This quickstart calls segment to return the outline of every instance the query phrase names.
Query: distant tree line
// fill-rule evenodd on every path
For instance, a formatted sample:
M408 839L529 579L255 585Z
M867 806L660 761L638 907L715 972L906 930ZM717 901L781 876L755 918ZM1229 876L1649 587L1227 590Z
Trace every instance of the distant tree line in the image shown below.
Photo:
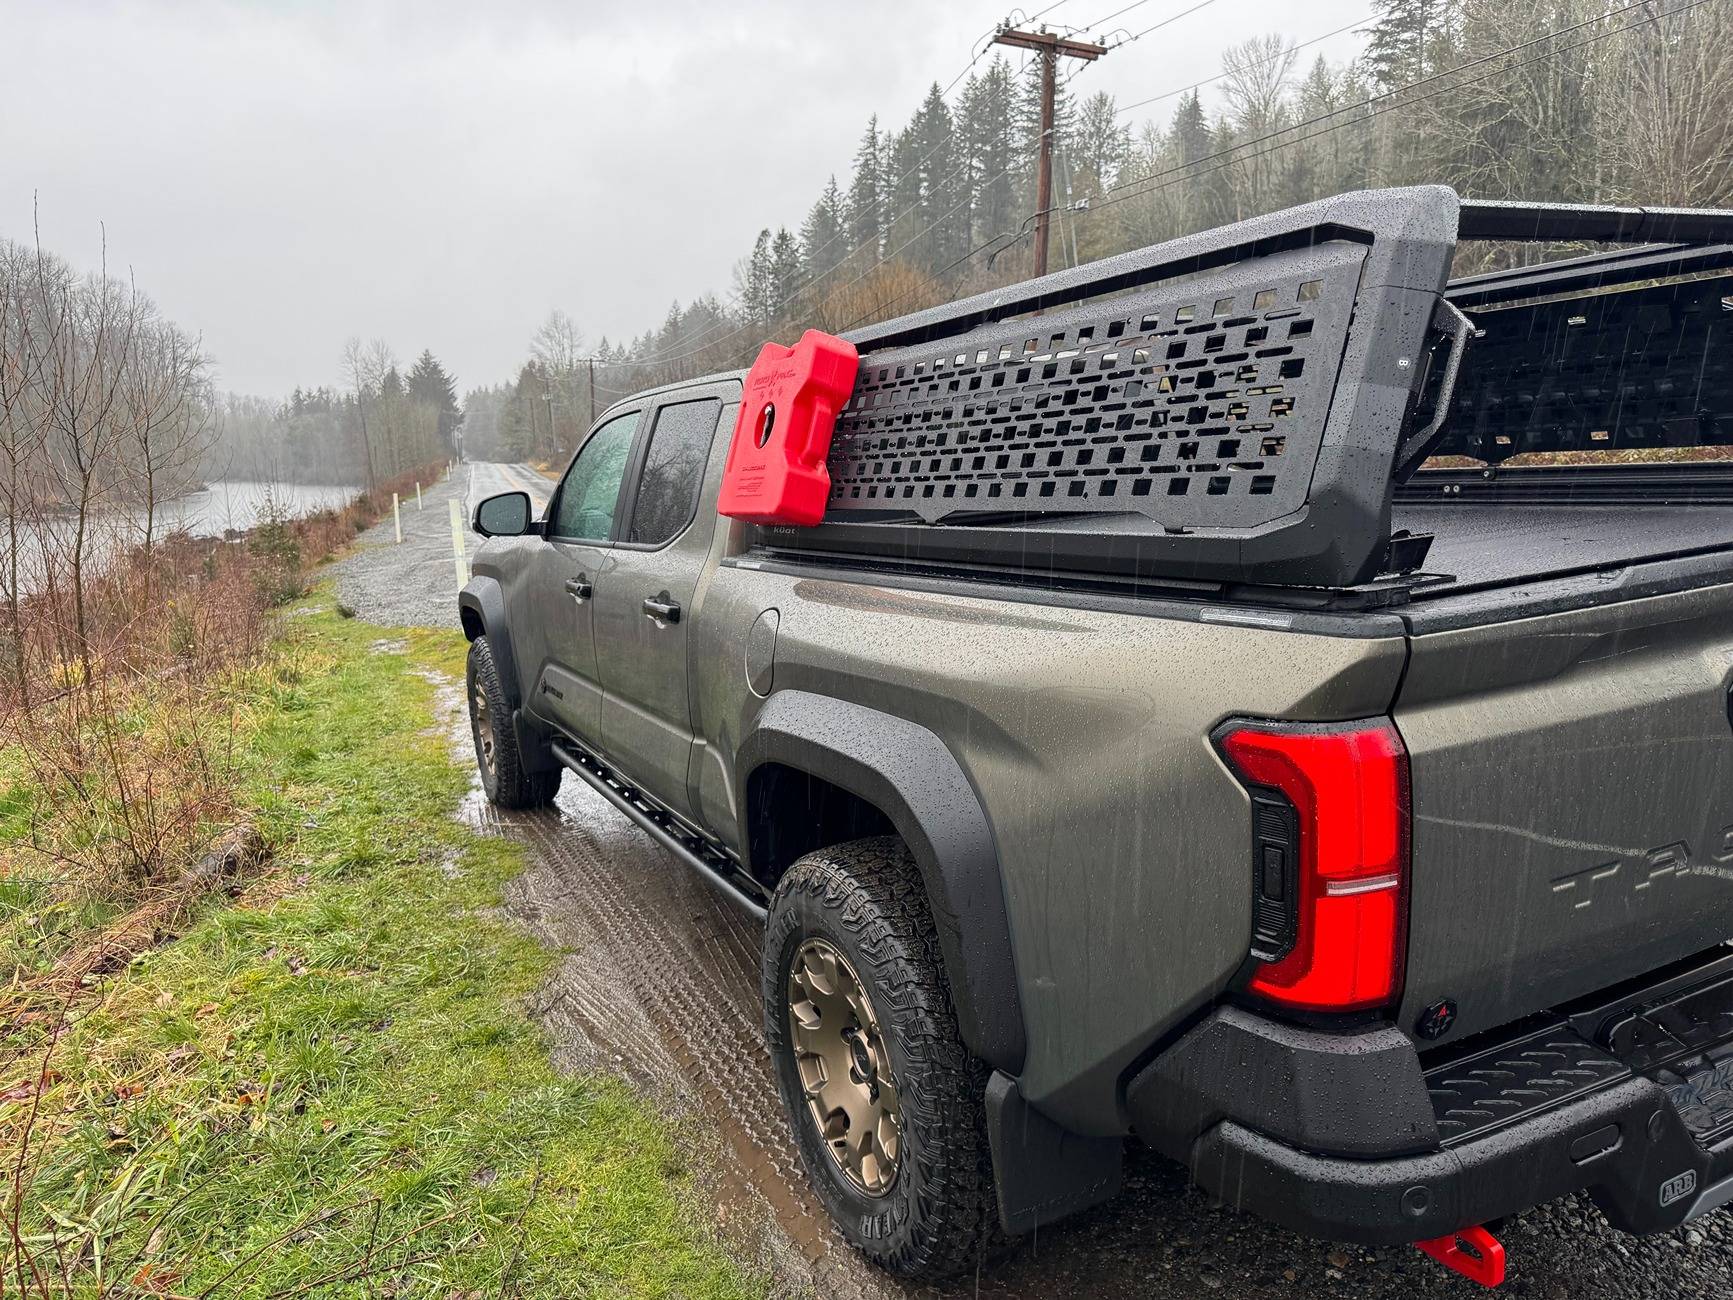
M296 388L286 399L272 400L236 395L225 396L219 406L221 436L208 458L214 475L259 480L372 485L451 455L461 415L453 380L430 351L424 350L406 374L385 342L352 340L345 347L342 360L346 387Z
M1122 108L1104 92L1078 98L1067 79L1057 101L1050 268L1058 269L1350 189L1443 181L1469 197L1733 207L1733 5L1717 0L1377 0L1361 58L1336 66L1285 35L1252 38L1227 51L1219 77ZM738 265L727 301L710 292L669 308L659 327L624 343L601 338L590 349L564 312L549 317L514 382L466 394L465 450L475 456L555 459L569 450L596 410L637 389L746 364L767 337L790 341L805 327L840 331L1024 278L1031 272L1039 118L1038 67L999 56L981 62L949 100L936 84L901 130L868 121L845 185L832 176L798 225L763 229ZM1513 248L1465 249L1465 270L1506 263ZM1157 103L1174 105L1166 122L1130 118Z

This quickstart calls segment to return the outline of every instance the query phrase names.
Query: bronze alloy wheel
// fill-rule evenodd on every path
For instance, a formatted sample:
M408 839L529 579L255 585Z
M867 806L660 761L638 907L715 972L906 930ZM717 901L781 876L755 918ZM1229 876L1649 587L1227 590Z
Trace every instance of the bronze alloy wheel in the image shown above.
M799 1076L811 1118L836 1165L857 1189L873 1197L885 1195L897 1175L901 1142L899 1097L876 1015L859 976L840 951L825 938L807 938L796 951L788 975L789 1028Z
M493 719L486 692L480 681L476 680L471 684L470 701L478 758L485 771L491 774L495 769L495 754L496 742Z

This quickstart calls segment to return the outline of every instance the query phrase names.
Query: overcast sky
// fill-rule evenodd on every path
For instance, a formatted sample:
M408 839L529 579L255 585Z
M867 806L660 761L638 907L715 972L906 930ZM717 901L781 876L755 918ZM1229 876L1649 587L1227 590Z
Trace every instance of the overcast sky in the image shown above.
M36 195L44 245L88 269L97 266L105 222L111 267L127 267L172 318L203 335L225 389L269 395L337 380L344 338L383 336L406 360L430 346L465 387L512 378L536 326L555 305L573 314L589 338L629 336L659 323L672 299L730 287L732 268L762 225L797 226L830 172L843 184L868 115L900 127L933 81L949 84L1006 8L980 0L944 4L666 3L284 2L0 0L5 89L0 94L0 236L28 240ZM1072 84L1075 93L1104 88L1126 104L1214 75L1224 46L1272 30L1304 42L1367 15L1371 0L1217 0L1095 63ZM1100 29L1136 32L1192 7L1198 0L1145 0ZM1064 0L1043 21L1091 26L1131 0ZM1361 45L1352 32L1307 49L1344 61ZM1129 115L1170 114L1172 100Z

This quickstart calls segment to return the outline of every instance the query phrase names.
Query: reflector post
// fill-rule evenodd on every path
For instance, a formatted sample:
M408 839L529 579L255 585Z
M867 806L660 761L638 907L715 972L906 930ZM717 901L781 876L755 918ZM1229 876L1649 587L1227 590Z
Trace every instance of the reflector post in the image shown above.
M1394 1003L1401 987L1406 925L1409 808L1407 756L1399 734L1388 718L1343 724L1230 723L1217 733L1216 742L1232 770L1249 789L1277 792L1295 809L1299 847L1294 945L1278 960L1259 965L1247 988L1267 1000L1296 1009L1327 1012L1374 1009Z

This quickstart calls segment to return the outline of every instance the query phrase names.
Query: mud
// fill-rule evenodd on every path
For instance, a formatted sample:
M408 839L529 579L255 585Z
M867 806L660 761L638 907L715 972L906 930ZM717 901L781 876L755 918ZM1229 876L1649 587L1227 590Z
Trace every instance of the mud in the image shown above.
M690 1145L696 1184L725 1241L747 1263L772 1276L778 1294L873 1298L963 1296L1003 1298L1244 1296L1467 1297L1485 1292L1445 1272L1410 1248L1368 1250L1299 1238L1211 1200L1189 1185L1184 1169L1129 1144L1127 1190L1116 1202L1038 1235L990 1271L942 1291L906 1289L861 1262L835 1235L807 1186L785 1126L759 1029L756 932L754 926L581 783L569 778L553 809L503 814L473 792L462 813L473 825L526 844L531 865L506 893L507 911L564 957L534 1005L562 1069L619 1074L667 1110ZM1733 1295L1733 1220L1726 1211L1672 1234L1640 1240L1615 1233L1587 1201L1570 1198L1517 1217L1499 1230L1510 1257L1509 1294L1557 1300L1579 1297L1720 1297ZM401 590L406 574L391 572L391 547L364 551L373 570L352 589ZM458 694L441 698L456 743L466 753L469 741ZM361 618L379 619L366 603L352 601ZM437 624L443 616L430 605L423 617Z

